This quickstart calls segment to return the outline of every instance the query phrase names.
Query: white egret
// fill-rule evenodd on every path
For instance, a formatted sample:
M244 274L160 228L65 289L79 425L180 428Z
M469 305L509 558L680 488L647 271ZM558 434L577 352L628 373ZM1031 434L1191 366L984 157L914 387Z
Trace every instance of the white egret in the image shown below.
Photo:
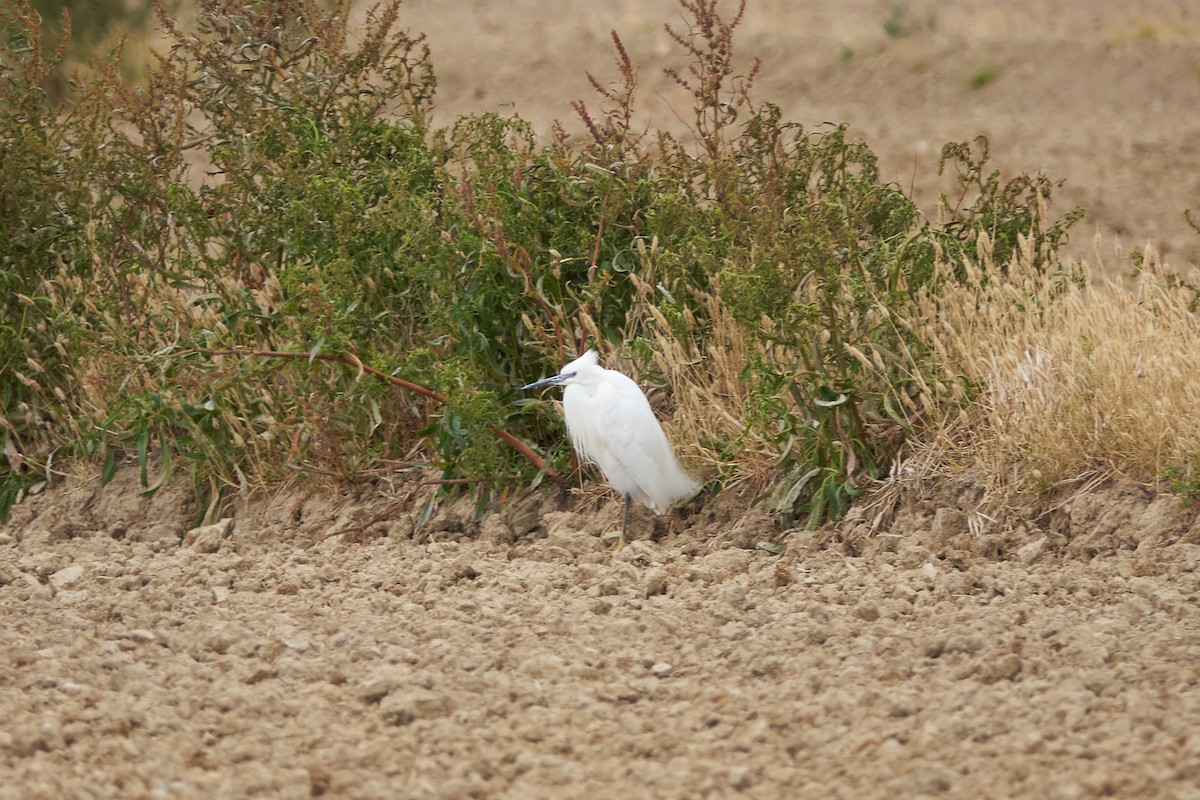
M700 488L700 483L684 472L646 397L634 381L622 373L599 366L597 352L591 350L563 367L559 374L524 386L523 391L551 385L564 385L563 403L565 419L571 441L581 459L598 465L608 482L624 499L621 535L617 551L625 547L630 503L634 497L657 514L663 514L678 502L691 498Z

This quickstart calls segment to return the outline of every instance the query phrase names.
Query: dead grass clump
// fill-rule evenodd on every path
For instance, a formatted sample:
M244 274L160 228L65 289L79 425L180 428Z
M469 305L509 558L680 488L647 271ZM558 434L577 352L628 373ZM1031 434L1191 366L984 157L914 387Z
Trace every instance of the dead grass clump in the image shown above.
M670 392L675 404L674 420L670 427L673 441L677 441L681 456L697 473L714 478L727 490L745 491L753 496L766 491L780 454L745 418L744 411L750 403L754 385L746 376L752 357L759 354L756 343L734 319L728 308L717 294L697 292L696 304L707 320L709 337L701 342L672 335L668 320L653 306L654 319L647 325L656 368L669 378ZM682 323L693 330L696 325L693 310L684 307Z
M1063 271L1049 272L1032 268L1029 258L1019 257L1011 264L1009 281L994 283L983 278L997 273L982 247L983 260L967 281L927 305L933 337L948 374L980 388L975 401L962 411L946 411L939 434L919 446L918 459L927 468L974 469L994 493L1043 492L1097 478L1118 477L1165 489L1187 490L1195 481L1200 442L1200 327L1195 311L1196 292L1170 275L1154 252L1147 251L1139 280L1133 290L1080 264L1075 280L1065 280Z

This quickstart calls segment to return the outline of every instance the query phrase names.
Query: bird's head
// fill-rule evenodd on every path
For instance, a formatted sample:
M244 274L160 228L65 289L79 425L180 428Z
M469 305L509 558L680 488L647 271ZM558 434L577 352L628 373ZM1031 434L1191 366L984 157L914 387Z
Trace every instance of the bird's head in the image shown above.
M584 379L595 370L598 369L598 355L595 350L589 350L581 356L563 367L559 374L521 387L522 391L540 388L552 385L559 385L566 386Z

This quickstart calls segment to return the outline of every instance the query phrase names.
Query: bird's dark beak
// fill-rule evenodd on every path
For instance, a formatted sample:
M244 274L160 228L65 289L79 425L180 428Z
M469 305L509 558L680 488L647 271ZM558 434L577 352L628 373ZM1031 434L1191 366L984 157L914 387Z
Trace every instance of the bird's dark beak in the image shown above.
M540 388L561 383L573 376L574 373L565 375L561 374L549 377L542 380L531 383L520 388L524 391Z

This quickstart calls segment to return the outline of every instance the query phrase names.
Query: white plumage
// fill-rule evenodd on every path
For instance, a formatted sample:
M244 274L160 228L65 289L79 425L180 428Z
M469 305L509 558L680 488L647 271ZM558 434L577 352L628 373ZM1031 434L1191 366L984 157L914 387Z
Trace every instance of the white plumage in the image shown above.
M682 469L663 430L643 393L634 381L622 373L599 366L597 352L591 350L562 368L559 375L527 385L523 390L558 384L564 386L563 404L565 421L574 447L582 459L597 464L612 487L625 499L621 542L623 546L630 499L634 497L657 514L664 514L674 505L695 495L701 485Z

